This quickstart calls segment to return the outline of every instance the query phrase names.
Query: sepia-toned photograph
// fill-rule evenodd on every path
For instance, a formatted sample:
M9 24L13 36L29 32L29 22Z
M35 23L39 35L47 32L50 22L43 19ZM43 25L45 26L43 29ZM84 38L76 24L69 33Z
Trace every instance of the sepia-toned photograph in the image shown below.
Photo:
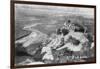
M14 64L15 66L34 65L54 64L73 63L77 63L94 62L96 58L95 53L95 40L96 36L95 29L95 9L91 7L82 7L66 6L46 5L32 4L28 4L14 3L14 29L15 33L14 35L15 39L14 44L14 53L15 55L14 60Z

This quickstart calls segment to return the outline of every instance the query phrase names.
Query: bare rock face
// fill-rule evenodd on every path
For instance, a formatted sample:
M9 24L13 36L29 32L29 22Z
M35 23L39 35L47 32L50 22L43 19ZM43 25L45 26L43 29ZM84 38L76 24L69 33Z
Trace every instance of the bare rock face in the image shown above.
M34 29L35 30L30 30L32 31L31 34L28 35L14 42L17 43L22 43L23 45L21 46L26 47L27 47L31 45L32 44L41 42L46 40L47 39L47 35L39 31ZM29 30L29 29L28 28L28 30Z
M18 57L15 59L18 60L17 58L19 58L22 59L22 58L19 57L22 57L25 56L25 59L28 59L30 56L33 60L35 60L35 61L40 61L42 59L41 48L42 48L42 42L45 41L45 39L47 38L47 35L37 30L32 30L31 33L28 35L27 36L23 37L15 41L15 44L16 44L16 52L17 53L16 56ZM21 62L22 60L20 60L18 62ZM29 30L28 30L29 31ZM24 59L24 58L23 59ZM17 61L16 62L17 62Z

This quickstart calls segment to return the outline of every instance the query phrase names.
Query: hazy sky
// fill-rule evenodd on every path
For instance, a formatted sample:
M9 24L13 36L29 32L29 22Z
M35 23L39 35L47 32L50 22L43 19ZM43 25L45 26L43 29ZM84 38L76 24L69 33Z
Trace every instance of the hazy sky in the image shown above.
M76 14L81 15L85 17L92 17L93 19L94 15L94 8L85 8L81 7L83 8L77 7L69 7L65 6L67 7L59 6L53 6L45 5L47 6L43 5L36 5L22 4L15 4L15 10L16 12L20 11L27 14L60 14L58 15L62 14L66 14L67 13L72 14Z

